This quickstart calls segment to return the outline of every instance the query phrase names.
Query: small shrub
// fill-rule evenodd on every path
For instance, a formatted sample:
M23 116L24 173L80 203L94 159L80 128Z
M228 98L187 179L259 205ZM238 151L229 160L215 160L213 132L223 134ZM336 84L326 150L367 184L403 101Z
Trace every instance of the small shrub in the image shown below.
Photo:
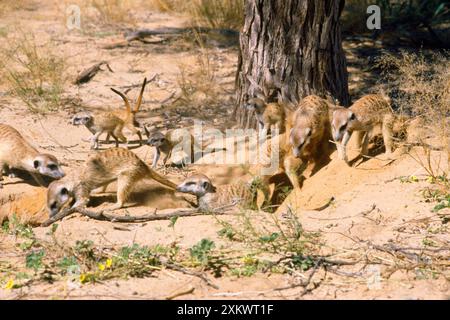
M92 0L90 4L97 10L100 15L100 19L102 23L106 24L123 23L133 23L135 22L133 18L130 14L130 10L135 9L133 6L133 1L125 0Z
M17 38L9 40L10 46L6 49L0 50L0 56L3 62L3 77L12 94L21 99L31 111L38 113L45 113L51 111L55 111L60 107L65 79L64 73L65 69L65 63L64 59L56 55L51 45L47 44L39 47L33 36L22 32Z
M38 251L29 253L26 257L26 267L29 268L33 269L36 271L41 268L42 268L43 264L42 261L45 254L45 252L44 250L40 250Z

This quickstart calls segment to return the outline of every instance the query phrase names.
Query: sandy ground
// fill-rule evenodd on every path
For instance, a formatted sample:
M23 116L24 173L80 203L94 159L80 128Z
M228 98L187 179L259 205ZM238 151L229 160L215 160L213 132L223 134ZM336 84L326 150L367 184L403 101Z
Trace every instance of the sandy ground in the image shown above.
M109 88L141 83L143 76L156 77L147 87L142 110L139 114L139 120L161 127L189 127L197 118L203 120L206 127L228 128L233 125L231 119L232 91L238 51L233 47L216 47L211 49L217 70L216 76L225 89L220 93L224 103L208 116L201 118L206 107L192 108L186 106L176 110L161 108L161 102L179 89L178 81L181 65L194 68L198 52L194 50L184 50L175 45L137 43L125 48L106 50L101 46L121 39L121 32L117 30L101 37L95 32L68 31L63 23L61 9L48 3L31 10L20 10L0 18L0 27L12 28L19 21L27 21L27 27L33 30L36 38L43 42L51 39L60 54L66 56L67 72L73 79L81 70L101 60L107 60L115 72L102 71L89 83L79 86L66 83L65 93L70 101L78 101L79 105L68 104L60 112L43 116L30 114L23 102L11 96L4 85L0 87L0 122L12 125L39 149L54 154L63 162L68 173L76 173L90 152L88 143L80 141L89 135L85 128L68 125L71 114L81 109L106 109L121 106L121 101ZM394 244L404 247L423 247L422 239L431 239L441 247L449 247L450 239L447 226L431 210L435 204L426 202L421 192L428 184L425 180L427 173L410 155L397 152L395 162L371 159L355 167L350 167L335 159L315 175L307 179L300 194L291 193L276 214L281 216L289 205L294 208L306 231L320 231L324 252L350 252L369 242L377 245ZM268 275L259 273L249 278L229 276L218 278L207 275L219 289L214 289L198 278L168 270L162 271L151 277L110 280L99 284L74 285L67 281L41 282L15 290L0 289L0 299L30 298L57 299L161 299L191 287L196 288L193 292L181 297L189 299L245 298L312 299L450 299L449 275L423 276L416 270L391 272L380 267L380 285L373 287L367 285L369 270L361 264L342 268L352 276L332 274L321 271L313 278L318 287L301 297L302 288L279 290L272 289L291 285L295 280L295 276L276 274ZM69 244L81 239L90 239L97 245L127 245L138 243L142 245L169 244L177 241L182 248L188 248L203 238L209 238L224 246L234 246L216 234L222 227L210 216L180 218L174 228L168 227L168 220L126 225L127 231L117 229L117 223L90 220L77 214L60 222L56 238ZM0 191L0 215L7 216L14 212L32 222L39 222L45 219L45 189L35 186L31 180L5 178L5 186ZM156 208L163 212L190 206L180 194L173 194L153 182L139 184L131 200L131 206L118 212L134 214L151 212ZM239 178L249 178L242 166L208 165L191 165L187 171L170 170L168 177L177 183L190 172L201 172L210 176L217 185L228 184ZM139 28L182 27L185 22L182 18L148 11L139 13L147 22L138 24ZM352 94L366 91L367 74L358 75L353 48L358 47L355 43L346 45L349 52L351 89ZM15 238L0 233L0 261L14 262L25 258L15 247ZM148 163L152 160L153 150L146 145L132 149ZM34 231L39 239L47 239L49 228L36 227ZM336 198L332 205L320 212L310 210L327 202L330 197ZM102 207L114 202L114 197L99 198L95 205ZM401 176L418 176L420 181L412 183L400 182ZM135 86L127 95L134 98L140 89ZM433 152L433 160L443 156L438 152ZM234 216L225 216L225 220L233 222Z

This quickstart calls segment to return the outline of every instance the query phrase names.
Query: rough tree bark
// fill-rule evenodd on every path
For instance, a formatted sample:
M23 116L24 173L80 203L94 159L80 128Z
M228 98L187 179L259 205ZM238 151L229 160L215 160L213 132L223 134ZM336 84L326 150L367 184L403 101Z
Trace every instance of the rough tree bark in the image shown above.
M346 62L342 46L339 18L344 5L345 0L245 0L245 23L240 36L240 53L236 78L237 100L235 115L241 126L249 126L249 117L243 105L248 98L262 94L268 100L277 100L295 106L305 95L314 94L335 99L345 106L349 104L348 84Z

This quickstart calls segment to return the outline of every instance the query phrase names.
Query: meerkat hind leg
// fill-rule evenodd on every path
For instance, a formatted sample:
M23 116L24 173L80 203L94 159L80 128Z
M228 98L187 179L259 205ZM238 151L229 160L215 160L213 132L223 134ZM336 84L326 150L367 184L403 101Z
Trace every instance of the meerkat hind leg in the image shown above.
M111 211L119 209L123 207L125 202L126 202L131 191L133 184L139 179L128 173L123 173L119 175L117 182L117 200L116 204L109 208Z

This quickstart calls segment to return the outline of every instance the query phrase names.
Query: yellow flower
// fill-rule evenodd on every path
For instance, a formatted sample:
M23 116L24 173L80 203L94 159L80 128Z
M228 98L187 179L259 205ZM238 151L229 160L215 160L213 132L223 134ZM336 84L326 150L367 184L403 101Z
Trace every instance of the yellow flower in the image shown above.
M100 271L104 271L105 269L105 265L100 263L98 264L98 268Z
M432 176L428 176L427 181L429 183L434 183L434 178Z
M80 274L80 281L81 283L85 283L87 279L87 278L86 274L82 273L84 274Z
M245 256L247 257L242 258L242 262L246 265L248 266L256 264L257 260L254 258L250 256Z
M12 279L10 279L6 284L4 288L8 290L10 290L14 288L14 280Z
M108 258L106 261L106 266L107 268L111 268L112 264L112 259Z
M418 177L413 175L410 177L410 181L414 182L418 182L420 180L417 178Z

